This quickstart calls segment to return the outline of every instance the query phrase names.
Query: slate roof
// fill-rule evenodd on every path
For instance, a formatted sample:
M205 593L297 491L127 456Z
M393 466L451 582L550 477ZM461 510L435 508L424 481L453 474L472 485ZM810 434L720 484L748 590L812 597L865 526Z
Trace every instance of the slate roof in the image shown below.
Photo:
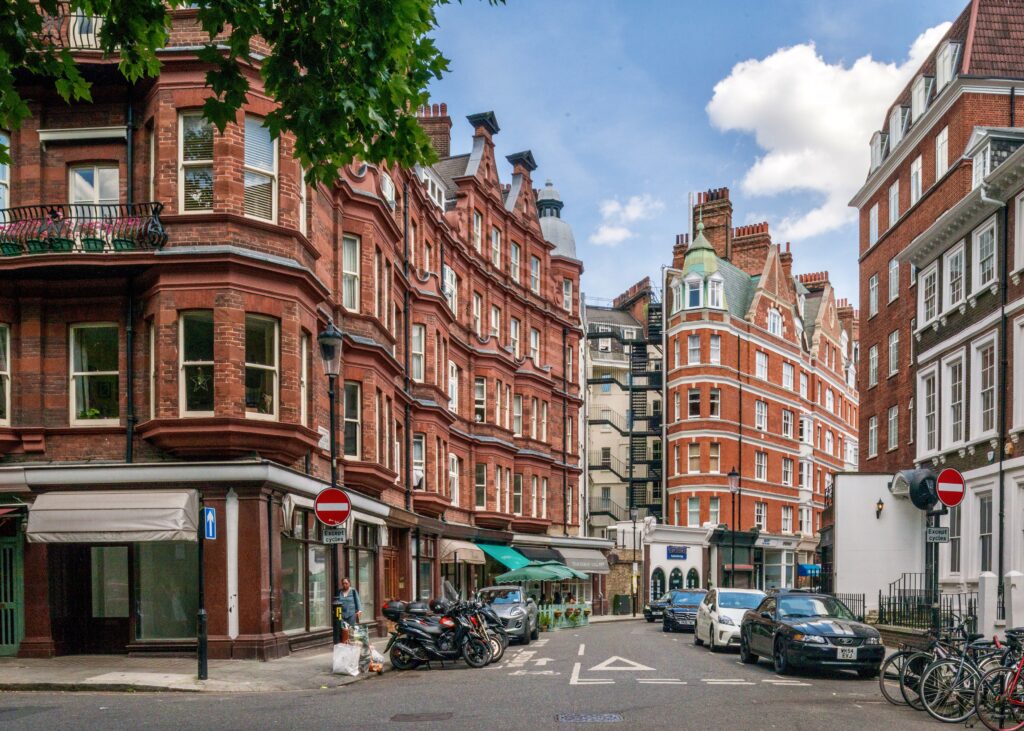
M810 341L816 326L817 317L823 300L823 290L805 297L803 324L805 333Z
M453 178L461 177L466 174L466 169L470 154L464 154L442 159L433 165L433 169L439 176L445 186L447 192L453 195L458 190Z
M724 291L726 303L731 315L741 318L745 318L751 304L759 277L752 277L745 272L729 262L719 258L717 271L722 277L724 281Z
M598 324L615 325L627 327L641 327L641 324L629 313L625 311L611 308L594 306L586 306L586 320L588 324Z

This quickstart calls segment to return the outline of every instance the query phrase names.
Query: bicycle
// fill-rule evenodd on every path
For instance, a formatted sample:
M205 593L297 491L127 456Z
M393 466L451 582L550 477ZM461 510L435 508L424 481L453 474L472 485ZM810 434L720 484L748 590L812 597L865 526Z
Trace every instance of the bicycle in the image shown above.
M937 660L928 665L920 679L919 694L924 709L937 720L949 723L959 723L967 720L975 711L975 694L983 675L1002 661L1005 656L997 642L982 639L976 634L967 634L968 643L954 656Z
M975 692L975 710L979 718L986 727L995 731L1011 730L1024 728L1024 650L1024 628L1015 628L1006 632L1007 656L1019 655L1014 665L995 668L983 675Z

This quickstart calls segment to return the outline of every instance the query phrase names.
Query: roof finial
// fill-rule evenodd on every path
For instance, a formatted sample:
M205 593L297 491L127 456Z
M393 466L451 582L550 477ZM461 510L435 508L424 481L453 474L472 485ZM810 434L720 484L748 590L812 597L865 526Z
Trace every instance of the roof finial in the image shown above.
M703 217L703 206L701 206L699 211L698 218L697 232L699 233L704 230Z

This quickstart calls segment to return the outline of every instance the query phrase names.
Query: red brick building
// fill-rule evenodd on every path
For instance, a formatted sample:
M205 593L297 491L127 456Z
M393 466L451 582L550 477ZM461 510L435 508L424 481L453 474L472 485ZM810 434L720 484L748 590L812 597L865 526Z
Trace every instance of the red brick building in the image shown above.
M216 508L217 539L206 543L204 565L211 656L273 658L308 644L329 641L331 574L350 576L363 597L363 621L380 622L384 599L435 596L445 575L465 591L505 569L477 544L520 546L525 554L549 556L568 546L585 558L606 542L573 537L580 534L580 263L554 187L537 190L531 177L537 166L529 150L511 155L512 182L501 183L495 154L493 113L471 115L472 152L450 156L451 119L443 105L421 110L421 119L442 158L434 167L410 169L354 163L333 187L306 185L289 136L273 141L261 121L275 106L252 75L249 99L222 135L197 114L208 92L189 40L198 30L194 10L177 10L160 76L128 85L96 50L88 17L64 18L55 26L94 86L94 102L67 105L37 79L19 80L33 114L19 131L1 131L14 162L0 169L0 508L0 550L24 567L24 605L9 611L14 633L0 640L0 652L45 656L57 653L188 650L195 647L197 506ZM354 514L336 564L310 509L329 476L329 401L317 336L332 320L344 333L343 371L338 382L339 478L352 497Z
M679 235L665 280L666 523L715 528L701 585L795 586L797 564L814 563L825 497L835 473L856 465L858 402L853 361L857 314L847 302L837 299L826 271L794 276L792 252L773 243L766 223L734 227L728 188L699 193L694 211L695 235ZM741 490L734 504L727 473L737 471ZM736 557L731 556L735 529Z

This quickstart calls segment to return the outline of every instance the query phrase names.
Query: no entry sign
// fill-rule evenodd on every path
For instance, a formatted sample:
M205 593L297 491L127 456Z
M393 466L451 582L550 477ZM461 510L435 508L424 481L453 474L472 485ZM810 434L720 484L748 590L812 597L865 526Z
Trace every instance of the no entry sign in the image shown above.
M965 482L963 476L958 470L951 468L947 468L942 471L938 477L936 485L936 489L939 500L947 507L955 507L960 504L964 497L965 491Z
M326 488L319 493L314 503L315 514L320 522L327 526L337 526L343 524L349 516L351 511L351 504L347 495L343 490L336 488Z

